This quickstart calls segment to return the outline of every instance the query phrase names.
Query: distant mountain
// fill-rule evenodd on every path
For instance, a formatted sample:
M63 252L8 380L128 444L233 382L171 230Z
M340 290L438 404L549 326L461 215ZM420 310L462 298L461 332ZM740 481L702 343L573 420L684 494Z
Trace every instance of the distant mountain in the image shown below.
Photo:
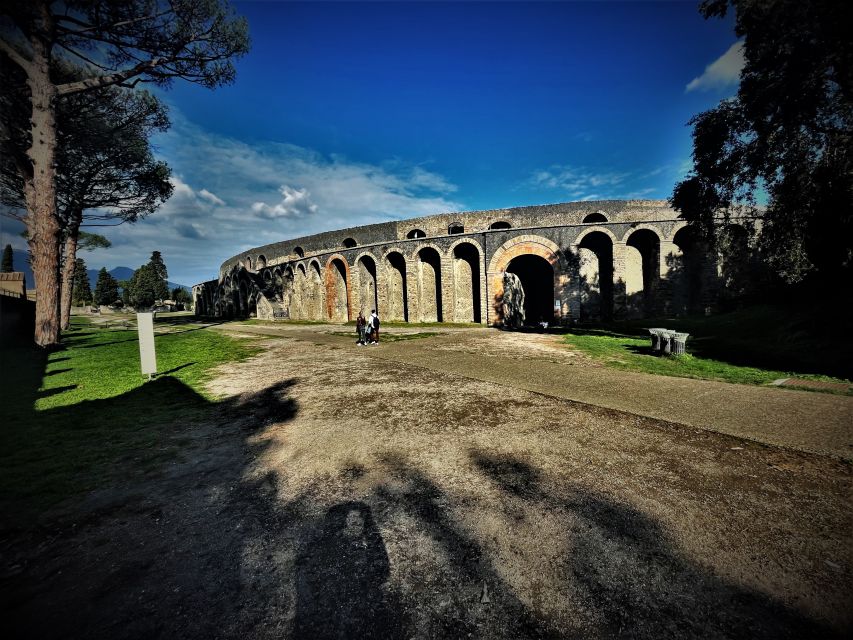
M29 260L29 256L27 251L17 250L13 250L13 263L15 271L22 271L25 275L27 288L31 289L35 288L35 282ZM129 279L135 271L131 268L120 266L108 271L115 279L120 281ZM99 269L88 269L87 271L92 289L94 290L97 280ZM191 292L191 287L169 281L168 286L170 290L179 287Z

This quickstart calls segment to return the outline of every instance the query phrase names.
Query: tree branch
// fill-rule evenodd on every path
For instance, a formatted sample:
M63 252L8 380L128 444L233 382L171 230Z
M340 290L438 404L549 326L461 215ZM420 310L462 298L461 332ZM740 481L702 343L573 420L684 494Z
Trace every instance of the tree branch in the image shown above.
M26 72L29 77L32 66L32 62L26 58L13 47L4 39L0 37L0 50L13 62Z
M63 84L57 87L57 93L60 95L65 95L102 87L123 83L130 78L141 74L148 70L155 68L162 62L162 58L156 57L147 61L139 63L130 69L117 73L104 76L99 76L75 82Z

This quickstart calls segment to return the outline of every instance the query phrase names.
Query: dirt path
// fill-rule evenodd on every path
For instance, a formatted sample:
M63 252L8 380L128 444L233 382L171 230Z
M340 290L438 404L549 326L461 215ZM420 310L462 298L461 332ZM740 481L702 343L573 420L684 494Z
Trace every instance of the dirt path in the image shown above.
M531 392L521 384L495 383L441 369L446 341L430 346L432 338L358 349L327 326L283 329L258 357L222 368L210 387L223 396L208 423L174 425L187 441L184 458L166 468L92 496L0 549L19 563L14 576L2 576L2 597L12 606L3 614L17 637L150 638L398 638L727 637L772 638L843 637L850 629L853 556L850 466L829 457L783 450L716 433ZM569 367L577 355L518 342L497 348L497 358L525 366L534 350L542 350L535 362ZM472 334L465 348L487 350L484 334ZM422 359L412 364L395 352L414 353L416 343Z
M605 367L564 346L552 335L475 330L456 330L435 338L384 344L369 351L372 357L424 367L442 373L450 373L561 398L714 431L797 450L831 455L853 461L853 397L792 390L627 372ZM236 327L225 325L226 330L270 333L350 347L348 339L330 334L341 327Z

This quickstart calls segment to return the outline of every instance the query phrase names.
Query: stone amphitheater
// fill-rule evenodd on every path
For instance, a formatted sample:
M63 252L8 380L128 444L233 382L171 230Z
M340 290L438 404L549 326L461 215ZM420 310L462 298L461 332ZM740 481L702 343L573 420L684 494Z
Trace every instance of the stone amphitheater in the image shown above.
M435 215L326 232L265 245L233 256L221 265L218 278L192 287L196 314L207 317L315 320L343 323L375 308L383 320L410 322L446 322L520 326L541 323L564 323L711 312L737 268L726 269L664 200L577 202ZM729 225L733 237L744 245L740 254L746 259L749 233L740 225Z

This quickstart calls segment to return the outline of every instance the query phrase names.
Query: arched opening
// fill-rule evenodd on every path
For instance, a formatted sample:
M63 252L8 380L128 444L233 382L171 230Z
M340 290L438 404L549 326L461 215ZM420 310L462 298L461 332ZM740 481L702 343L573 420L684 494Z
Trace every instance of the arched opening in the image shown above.
M333 322L346 322L350 319L348 299L347 280L347 269L342 260L335 258L327 265L326 280L326 298L328 318Z
M273 276L270 270L264 269L261 273L263 281L267 287L271 287L273 283Z
M455 234L460 234L464 233L464 226L461 222L457 222L449 225L448 230L448 234L452 235Z
M397 320L408 321L408 296L406 272L406 264L403 255L396 251L388 253L385 259L386 266L387 298L388 307L386 314L389 320Z
M511 228L511 223L504 221L496 221L489 226L489 230L505 230Z
M629 317L646 317L653 316L656 311L656 302L660 270L660 240L656 233L648 229L641 229L631 233L626 243L625 269L626 281L626 295L627 313Z
M259 271L265 268L267 263L266 258L264 255L259 255L257 258L255 266L256 271Z
M241 280L238 289L238 298L235 305L237 314L242 317L248 314L248 286L245 280Z
M426 233L422 230L417 228L409 231L406 236L409 239L423 238L426 237Z
M585 224L600 223L605 223L608 221L605 215L599 212L595 212L585 216L581 222Z
M240 266L245 268L249 270L253 270L253 265L252 258L250 257L246 257L245 261L245 265L242 261L240 264Z
M542 256L531 254L525 254L513 258L507 266L504 287L505 323L518 326L526 324L530 325L540 322L551 322L554 316L553 308L554 296L554 271L552 265Z
M320 265L318 261L314 260L309 265L307 277L309 281L306 285L307 293L307 299L304 304L307 319L318 320L324 319L327 312L325 308L326 296L326 289L323 284Z
M247 310L248 317L253 318L257 317L257 308L255 296L250 296L248 300L248 312Z
M678 314L697 314L703 312L704 283L703 272L705 268L705 259L706 247L693 227L687 226L680 229L673 238L673 242L679 251L667 256L668 275L672 283L673 306Z
M296 246L293 251L295 254L301 258L304 257L304 251L302 247L300 246Z
M611 321L613 316L613 247L611 238L605 233L598 231L594 231L583 237L579 245L580 266L579 275L580 301L580 319L584 321L591 320Z
M358 310L368 315L373 309L378 309L377 275L375 262L370 256L362 256L359 260L357 264L359 279Z
M720 283L721 287L718 297L719 304L722 310L730 310L739 307L749 295L754 284L755 266L752 261L749 233L744 227L738 224L729 224L718 231L718 245L720 253Z
M481 319L480 300L480 257L477 249L472 243L462 242L455 247L453 253L454 292L454 322L474 322L479 323Z
M291 308L291 302L293 297L294 281L294 272L292 267L288 266L283 273L277 270L276 273L276 288L279 295L279 299L283 306L287 309L289 317L293 317L293 312Z
M349 237L345 239L344 239L342 245L343 243L343 247L348 248L352 248L357 246L357 244L356 240L350 237Z
M417 264L419 288L419 310L421 322L443 322L443 315L441 292L441 261L438 253L434 248L426 247L419 251Z
M310 285L307 279L305 265L300 263L297 266L294 273L290 303L290 316L294 319L306 319L305 301L310 298L308 289Z

